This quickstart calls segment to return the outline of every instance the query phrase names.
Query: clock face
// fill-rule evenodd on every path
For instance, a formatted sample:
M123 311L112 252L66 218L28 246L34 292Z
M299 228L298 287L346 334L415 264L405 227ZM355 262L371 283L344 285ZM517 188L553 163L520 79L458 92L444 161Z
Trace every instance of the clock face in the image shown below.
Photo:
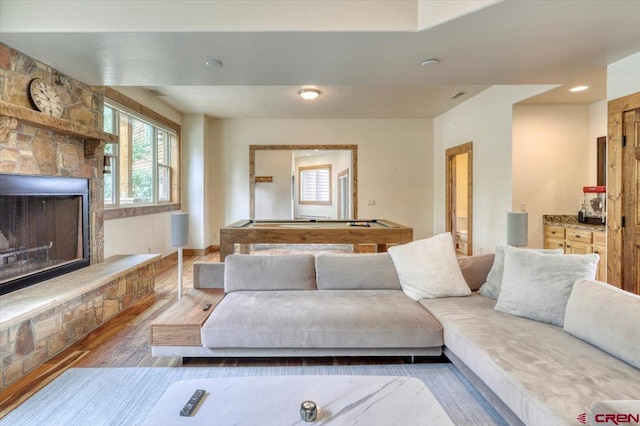
M56 90L52 85L41 79L35 79L30 82L30 88L29 86L31 98L39 111L57 117L61 117L63 113L63 108L61 100L58 95Z

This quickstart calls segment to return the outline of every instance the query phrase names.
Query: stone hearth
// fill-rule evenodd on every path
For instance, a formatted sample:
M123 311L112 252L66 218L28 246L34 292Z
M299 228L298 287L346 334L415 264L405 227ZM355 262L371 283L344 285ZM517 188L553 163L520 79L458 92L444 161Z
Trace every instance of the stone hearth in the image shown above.
M0 297L0 389L6 387L103 324L138 301L154 292L154 274L159 255L125 255L111 257L102 262Z

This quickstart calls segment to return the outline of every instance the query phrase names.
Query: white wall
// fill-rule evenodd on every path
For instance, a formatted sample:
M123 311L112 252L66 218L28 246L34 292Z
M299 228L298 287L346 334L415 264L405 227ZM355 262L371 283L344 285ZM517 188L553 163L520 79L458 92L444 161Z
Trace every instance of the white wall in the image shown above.
M182 166L182 189L183 199L182 210L189 213L189 241L187 247L197 249L204 249L211 245L211 200L212 194L208 187L212 179L212 171L209 163L211 157L212 145L210 141L211 127L210 121L203 115L188 114L183 117L182 138L182 153L183 157Z
M104 254L105 258L115 255L124 254L145 254L149 253L160 254L164 257L178 250L172 246L170 230L171 222L170 213L159 213L156 214L109 220L104 221Z
M603 136L608 137L608 122L607 101L603 100L589 105L589 140L590 144L589 151L589 185L597 185L597 138Z
M286 150L255 150L255 176L271 176L273 181L269 183L256 183L255 188L255 219L292 219L292 200L291 187L292 165L292 151Z
M513 109L512 178L512 211L520 211L521 203L525 203L529 213L528 228L528 247L543 248L543 232L542 215L547 214L577 215L582 201L582 187L596 183L590 181L591 169L590 156L591 148L594 144L590 139L590 105L516 105Z
M495 245L506 244L506 212L512 210L512 163L511 159L512 127L512 104L554 88L550 85L540 86L493 86L435 119L434 124L434 200L433 205L434 233L445 232L445 155L446 149L472 141L473 149L473 254L495 251Z
M630 56L607 66L607 99L611 100L626 96L635 93L640 92L640 51Z
M422 119L356 120L234 119L217 120L218 131L210 162L221 165L220 188L213 189L216 199L211 228L219 228L238 220L249 218L248 148L250 144L358 144L358 176L359 218L382 218L391 220L414 228L414 238L422 238L432 235L433 218L432 213L433 175L429 165L433 163L433 124L431 120ZM367 200L375 201L375 205L368 206Z

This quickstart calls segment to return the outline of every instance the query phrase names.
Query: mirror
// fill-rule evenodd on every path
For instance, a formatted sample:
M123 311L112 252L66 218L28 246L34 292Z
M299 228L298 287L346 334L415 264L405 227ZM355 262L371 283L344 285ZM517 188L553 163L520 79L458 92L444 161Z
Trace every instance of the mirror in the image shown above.
M357 219L357 145L249 145L250 193L250 219Z

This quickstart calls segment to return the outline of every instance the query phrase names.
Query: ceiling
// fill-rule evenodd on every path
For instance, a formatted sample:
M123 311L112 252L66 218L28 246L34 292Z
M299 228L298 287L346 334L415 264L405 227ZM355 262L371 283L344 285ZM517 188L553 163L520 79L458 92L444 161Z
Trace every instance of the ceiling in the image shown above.
M356 0L182 1L132 1L124 2L32 0L0 0L0 41L19 50L79 80L91 85L132 86L154 89L166 95L158 98L182 112L230 118L434 118L492 85L553 84L557 88L524 102L531 103L591 103L606 98L606 65L640 51L640 1L494 1ZM315 101L302 101L295 92L303 87L318 88L323 94ZM591 88L581 93L569 93L567 89L581 83ZM204 64L207 59L217 59L224 65L212 68ZM422 60L437 57L439 64L422 66ZM466 92L457 99L449 99L457 92Z

